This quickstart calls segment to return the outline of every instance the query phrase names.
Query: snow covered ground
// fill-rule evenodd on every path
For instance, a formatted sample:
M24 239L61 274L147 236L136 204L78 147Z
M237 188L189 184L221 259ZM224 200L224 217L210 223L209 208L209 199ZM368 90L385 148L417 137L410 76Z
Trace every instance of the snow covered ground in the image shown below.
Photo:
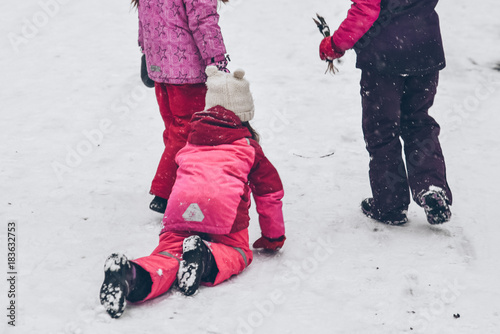
M370 194L367 172L368 159L361 133L359 85L360 72L354 68L355 53L347 53L336 77L324 74L325 64L318 60L319 33L310 18L319 11L334 28L344 18L351 1L233 0L221 9L221 27L231 59L230 69L245 68L257 104L254 125L263 136L263 148L282 176L286 193L284 204L288 242L277 256L256 252L254 262L244 273L215 288L201 288L197 296L186 298L176 290L140 306L130 306L119 320L111 320L99 304L98 293L103 277L103 262L111 252L120 251L133 258L149 254L156 245L162 216L149 210L149 185L162 150L162 125L153 91L145 88L139 80L140 54L136 44L137 16L126 1L27 0L0 4L0 67L0 221L1 255L0 301L2 333L77 334L152 333L500 333L499 241L500 235L496 204L500 194L498 124L500 120L500 72L494 70L500 61L499 1L441 0L439 7L448 65L442 74L433 114L442 126L442 144L447 162L449 182L454 193L453 220L444 226L432 227L426 222L423 210L412 203L409 213L410 222L404 227L387 227L363 217L358 203ZM10 305L6 246L8 222L16 223L16 327L7 326ZM260 235L255 219L250 231L252 242Z

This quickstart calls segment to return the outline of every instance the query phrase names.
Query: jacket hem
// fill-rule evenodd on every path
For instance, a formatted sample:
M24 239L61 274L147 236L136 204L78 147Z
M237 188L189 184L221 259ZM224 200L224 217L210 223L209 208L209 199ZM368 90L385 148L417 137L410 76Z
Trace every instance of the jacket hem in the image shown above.
M398 75L411 76L424 75L444 69L447 63L443 62L435 66L426 68L411 70L386 69L383 70L379 69L375 66L365 66L356 64L356 68L357 68L363 71L374 71L381 74L388 75Z

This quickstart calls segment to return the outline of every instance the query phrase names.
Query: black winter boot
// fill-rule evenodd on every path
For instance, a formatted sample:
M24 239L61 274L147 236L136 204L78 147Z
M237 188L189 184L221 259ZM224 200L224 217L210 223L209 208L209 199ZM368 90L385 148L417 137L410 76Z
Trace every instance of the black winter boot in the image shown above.
M164 214L166 209L168 200L158 196L155 196L153 200L151 202L149 206L150 209L157 212Z
M126 307L126 299L131 289L130 284L133 279L133 267L125 255L114 253L107 258L104 265L105 278L100 291L100 299L101 303L112 318L119 318L123 313Z
M183 243L183 259L180 264L179 270L177 275L179 288L184 295L189 296L194 294L198 289L201 281L212 282L215 278L217 271L215 260L210 250L198 235L194 235L185 239Z
M406 211L402 210L403 211L393 211L386 213L382 213L374 207L373 202L373 198L367 198L361 202L361 208L363 213L370 218L374 219L382 223L390 225L401 225L405 224L408 220L407 218Z
M441 224L447 222L451 219L451 212L449 206L449 201L443 189L438 187L430 186L428 191L423 191L417 195L417 201L424 209L429 223L434 225L437 224Z

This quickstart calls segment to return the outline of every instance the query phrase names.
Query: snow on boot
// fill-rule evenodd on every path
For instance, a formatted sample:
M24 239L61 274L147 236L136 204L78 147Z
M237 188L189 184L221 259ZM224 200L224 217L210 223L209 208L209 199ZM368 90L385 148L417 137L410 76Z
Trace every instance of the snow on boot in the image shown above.
M364 214L368 217L378 221L385 224L392 225L401 225L405 224L408 220L406 214L406 210L397 211L393 211L386 213L382 213L374 207L374 202L373 198L367 198L361 202L361 209Z
M167 206L167 199L157 196L155 196L153 200L151 202L149 206L150 209L157 212L164 214Z
M184 295L189 296L193 295L198 289L203 277L210 273L210 265L212 256L210 251L206 245L205 245L200 236L194 235L185 239L183 243L183 259L180 263L180 266L177 274L178 282L178 286L180 290Z
M449 201L443 189L439 188L440 187L431 186L428 191L423 191L417 196L418 202L424 209L427 217L428 222L433 225L437 224L441 224L447 222L451 219L451 212L449 206Z
M100 291L100 301L108 313L113 318L119 318L123 313L126 307L126 298L130 290L128 277L130 280L133 275L133 268L125 255L113 253L115 254L110 255L105 262L104 267L105 278Z

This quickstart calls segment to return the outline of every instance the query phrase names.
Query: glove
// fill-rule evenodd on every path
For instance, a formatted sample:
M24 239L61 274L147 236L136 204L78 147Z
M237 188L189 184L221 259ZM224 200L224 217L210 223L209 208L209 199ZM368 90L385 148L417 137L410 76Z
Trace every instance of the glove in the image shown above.
M231 73L230 72L227 68L228 62L227 60L223 60L221 61L215 62L208 65L209 66L216 66L218 70L219 71L227 73Z
M147 69L146 58L144 54L143 53L141 60L141 78L143 82L148 88L152 88L155 86L155 82L151 79L149 77Z
M218 70L226 73L230 73L231 72L227 69L228 61L226 60L222 60L224 61L220 61L216 63L215 62L215 66L217 66Z
M253 243L253 247L257 249L263 248L264 249L272 251L276 251L282 248L283 245L286 239L284 235L278 238L274 239L268 238L262 235L258 240Z
M339 58L343 56L345 52L337 47L333 42L331 37L325 37L322 41L320 45L319 51L321 60L333 61L335 59Z
M223 55L219 55L221 56L214 57L209 60L206 62L207 66L216 66L218 70L219 71L227 73L231 73L230 72L227 68L228 62L230 60L229 55L225 56Z

